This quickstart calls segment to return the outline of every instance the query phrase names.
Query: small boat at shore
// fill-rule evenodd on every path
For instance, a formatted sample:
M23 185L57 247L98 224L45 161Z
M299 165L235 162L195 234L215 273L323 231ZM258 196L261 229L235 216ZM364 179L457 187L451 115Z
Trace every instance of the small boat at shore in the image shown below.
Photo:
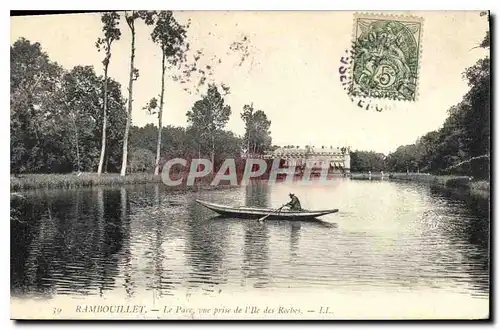
M231 217L242 218L257 219L267 215L267 219L282 220L290 220L294 221L301 220L312 220L318 217L333 213L338 212L338 209L320 210L313 211L309 210L295 211L284 209L277 211L276 209L252 207L223 205L200 200L196 200L196 202L224 217Z

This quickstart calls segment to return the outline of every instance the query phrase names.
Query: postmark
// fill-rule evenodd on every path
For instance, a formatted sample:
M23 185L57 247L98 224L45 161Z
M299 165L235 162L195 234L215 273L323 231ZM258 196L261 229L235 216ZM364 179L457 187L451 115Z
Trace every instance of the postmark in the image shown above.
M380 112L390 110L393 106L393 102L390 100L378 98L354 97L348 93L350 89L351 83L349 72L352 65L352 51L346 48L345 51L340 57L338 69L339 80L342 88L343 88L351 102L358 108L362 110Z
M418 77L420 62L423 19L412 16L401 16L366 14L354 14L352 61L349 72L349 81L348 92L350 96L396 100L401 101L416 101L418 96Z

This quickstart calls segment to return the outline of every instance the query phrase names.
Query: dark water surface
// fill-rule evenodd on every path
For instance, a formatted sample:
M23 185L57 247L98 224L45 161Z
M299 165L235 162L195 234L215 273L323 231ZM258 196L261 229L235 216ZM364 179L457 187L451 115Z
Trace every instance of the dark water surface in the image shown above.
M489 219L484 209L420 185L406 183L339 180L332 186L296 186L281 184L271 186L264 183L215 191L194 193L167 193L163 186L141 185L118 188L103 188L43 191L24 193L24 198L11 198L11 296L101 295L118 294L130 297L154 288L161 295L169 295L182 290L197 289L208 293L235 287L250 291L263 288L279 291L291 288L323 288L362 291L366 289L419 291L438 289L487 299L489 290ZM322 221L310 222L267 221L261 224L254 220L219 219L212 212L195 203L196 198L222 203L258 206L278 206L287 201L289 191L295 192L305 209L338 208L338 213L322 217Z

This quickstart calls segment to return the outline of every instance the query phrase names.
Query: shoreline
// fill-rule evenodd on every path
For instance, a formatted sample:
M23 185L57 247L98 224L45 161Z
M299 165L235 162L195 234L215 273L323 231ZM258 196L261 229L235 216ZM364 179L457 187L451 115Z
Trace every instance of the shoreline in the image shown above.
M141 184L157 184L162 183L161 175L155 175L148 173L133 173L123 177L117 173L97 175L96 173L83 173L79 175L75 174L25 174L17 176L11 174L10 179L10 193L40 189L69 189L100 186L114 187L119 186ZM350 173L347 178L353 180L369 180L404 181L426 183L432 186L438 186L446 188L464 190L470 191L471 194L477 194L483 197L489 198L490 192L490 182L486 180L475 180L467 176L439 175L435 175L424 173L383 173L378 172L373 174L365 173ZM212 190L231 187L229 184L210 185L215 175L208 175L197 180L197 184L190 186L184 184L176 186L165 186L171 191L205 189Z
M112 173L102 174L99 176L95 173L82 173L81 175L73 174L26 174L18 176L10 175L10 193L16 193L44 189L70 189L100 187L119 187L133 185L156 184L162 184L161 175L155 175L148 173L139 173L129 174L123 177L118 173ZM228 188L233 186L223 184L214 186L210 184L213 179L213 175L208 175L197 180L195 184L190 186L184 184L176 186L170 186L164 185L168 190L175 191L197 191L198 189L207 190L214 190Z
M353 180L376 180L399 181L415 182L428 184L433 187L439 187L449 189L458 190L485 198L489 198L490 194L490 182L487 180L475 180L471 177L467 176L449 175L436 175L425 173L389 173L382 175L378 172L373 174L363 173L351 173L350 178Z

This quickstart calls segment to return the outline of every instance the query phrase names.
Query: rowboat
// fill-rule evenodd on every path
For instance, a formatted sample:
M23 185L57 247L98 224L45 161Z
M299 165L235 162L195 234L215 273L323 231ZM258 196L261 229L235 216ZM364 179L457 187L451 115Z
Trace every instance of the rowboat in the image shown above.
M268 215L267 219L282 220L307 220L333 213L338 212L338 209L320 210L312 211L310 210L294 211L283 209L279 212L274 209L268 208L249 207L243 206L235 206L223 205L200 200L196 200L196 202L224 217L249 218L251 219L260 218Z

